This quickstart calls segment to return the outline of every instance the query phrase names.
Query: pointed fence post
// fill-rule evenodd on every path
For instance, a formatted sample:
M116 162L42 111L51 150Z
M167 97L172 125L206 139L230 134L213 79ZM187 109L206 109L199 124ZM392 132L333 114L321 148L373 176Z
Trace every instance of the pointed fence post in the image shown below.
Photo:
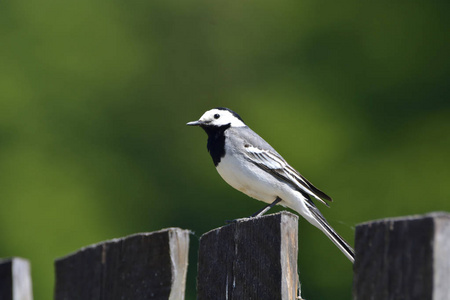
M33 300L32 288L32 284L30 272L30 265L28 260L21 258L14 257L9 259L0 259L0 300Z
M104 242L84 248L75 253L60 259L55 262L56 279L54 300L88 299L93 300L100 300L131 299L135 300L156 299L183 300L185 295L185 281L187 269L189 238L189 231L176 228L171 228L155 232L135 234L127 237Z
M394 300L400 299L405 300L422 299L437 300L450 300L450 213L431 213L427 215L388 219L369 222L356 226L355 245L356 258L354 266L354 275L353 294L355 300L369 300L373 299Z
M296 299L298 286L297 262L298 242L298 216L287 212L280 213L254 218L237 220L236 222L211 231L203 235L200 240L199 254L197 300L242 299L274 300L278 299L289 300Z

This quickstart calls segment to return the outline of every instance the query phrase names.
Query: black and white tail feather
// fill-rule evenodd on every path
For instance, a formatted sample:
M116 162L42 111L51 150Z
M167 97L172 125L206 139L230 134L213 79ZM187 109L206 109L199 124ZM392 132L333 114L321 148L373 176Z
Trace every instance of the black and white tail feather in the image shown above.
M259 149L247 144L244 147L248 154L247 159L254 164L265 171L270 173L274 176L290 184L292 188L296 189L303 195L306 200L306 206L317 222L315 226L322 230L325 234L346 256L350 261L354 262L354 251L351 247L329 224L318 209L311 200L310 195L328 207L329 205L325 200L332 202L332 198L317 188L284 160L278 153L267 150ZM297 210L300 214L305 215L302 211Z
M320 229L324 232L327 237L337 246L352 263L354 262L354 255L355 257L354 251L350 245L330 226L326 220L315 206L308 203L307 205L311 212L315 216L321 227Z
M354 251L350 246L329 224L315 205L311 198L315 199L328 206L327 201L332 201L331 197L317 188L303 176L286 162L282 156L268 143L246 125L238 114L226 108L217 108L205 112L199 120L187 123L187 125L202 127L208 135L207 148L220 175L230 186L254 198L270 204L256 215L263 214L274 205L279 204L290 208L296 211L313 225L320 229L346 256L350 261L354 263Z

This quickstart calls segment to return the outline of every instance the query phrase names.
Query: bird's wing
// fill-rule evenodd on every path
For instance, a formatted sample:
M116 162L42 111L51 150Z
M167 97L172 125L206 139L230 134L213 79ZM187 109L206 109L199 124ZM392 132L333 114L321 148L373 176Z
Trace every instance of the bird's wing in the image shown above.
M267 150L258 148L246 143L244 146L244 150L246 159L277 178L289 184L301 193L310 195L328 206L328 205L324 200L332 201L331 197L330 197L318 189L297 171L293 168L277 153L271 150Z

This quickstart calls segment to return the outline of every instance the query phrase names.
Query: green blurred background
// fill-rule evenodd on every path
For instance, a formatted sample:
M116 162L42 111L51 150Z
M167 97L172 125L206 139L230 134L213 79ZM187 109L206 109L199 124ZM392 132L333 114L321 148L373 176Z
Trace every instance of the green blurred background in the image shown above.
M53 291L53 261L86 245L134 233L176 226L192 230L187 300L195 299L196 256L199 235L224 224L224 220L248 216L264 205L228 187L218 175L206 150L206 135L201 129L186 127L185 123L199 118L206 110L218 106L228 107L239 113L250 127L262 135L296 168L316 185L335 198L331 209L317 204L334 228L352 243L355 225L372 219L450 210L450 154L450 78L448 1L297 1L212 1L200 0L128 1L94 0L64 1L7 1L0 3L0 257L20 256L31 259L35 299L51 299ZM303 295L307 299L351 299L352 265L324 235L301 219L299 231L299 266Z

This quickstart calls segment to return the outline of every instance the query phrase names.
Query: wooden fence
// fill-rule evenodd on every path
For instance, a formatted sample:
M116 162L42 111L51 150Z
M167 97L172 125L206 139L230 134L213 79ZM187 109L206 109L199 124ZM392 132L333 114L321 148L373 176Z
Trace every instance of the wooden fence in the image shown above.
M55 262L55 300L158 299L183 300L184 296L188 259L189 231L177 228L169 228L157 232L136 234L86 247ZM355 236L356 257L354 266L353 299L362 300L374 299L381 300L400 299L441 300L450 299L450 213L432 213L425 215L372 221L357 226ZM197 299L269 299L299 299L299 286L297 267L297 239L298 217L287 211L251 219L243 219L204 234L200 239L197 286ZM0 261L0 300L32 300L32 293L29 262L20 257Z

